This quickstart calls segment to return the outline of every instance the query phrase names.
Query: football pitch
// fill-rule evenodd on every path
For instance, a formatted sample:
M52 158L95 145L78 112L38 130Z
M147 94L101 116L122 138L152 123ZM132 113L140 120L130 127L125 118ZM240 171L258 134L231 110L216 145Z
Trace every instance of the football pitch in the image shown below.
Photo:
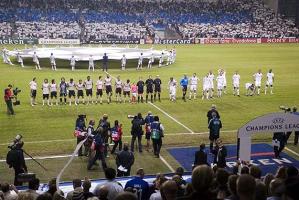
M149 110L155 115L158 115L165 128L165 136L161 153L162 159L155 158L151 152L135 153L135 163L132 170L132 175L138 167L143 167L147 174L164 173L170 171L181 165L167 152L166 148L171 147L199 146L202 142L208 143L207 124L206 114L212 104L216 104L218 110L220 114L223 125L221 137L226 144L236 144L237 138L237 129L250 120L258 116L273 112L278 112L281 105L292 106L299 106L299 44L240 44L238 45L176 45L177 58L175 64L165 67L139 71L132 69L123 72L118 69L112 69L108 72L115 77L119 75L123 81L129 79L136 82L140 76L145 80L150 75L154 76L159 75L162 81L162 102L132 104L127 103L118 104L114 102L108 105L105 101L102 105L63 105L47 107L41 105L42 97L41 86L44 79L55 79L58 83L61 77L65 77L67 81L72 77L76 82L80 79L85 80L89 74L94 82L101 76L106 76L99 68L94 72L88 72L87 67L73 72L65 67L54 72L48 67L36 72L32 63L25 63L25 68L21 68L18 64L11 66L3 64L1 59L0 85L2 90L10 83L23 91L18 95L21 105L15 107L16 116L7 116L5 101L1 100L0 121L0 176L2 181L13 181L13 170L8 168L4 161L8 150L7 146L17 134L22 134L25 144L24 149L34 157L47 157L61 155L69 155L73 152L76 143L73 133L76 119L78 114L87 114L87 121L94 118L97 122L104 113L108 114L111 125L117 119L123 124L124 134L123 140L129 142L130 136L131 121L126 115L134 115L140 112L144 117ZM185 102L181 99L182 95L181 88L177 89L177 102L169 102L167 84L170 77L174 77L179 82L185 73L190 77L194 72L200 79L197 99ZM220 68L225 69L227 81L227 93L221 98L215 98L211 100L201 100L202 78L211 69L215 75ZM47 167L48 171L44 171L32 161L27 161L29 171L35 173L44 182L57 175L69 158L65 157L41 159L39 161ZM98 167L91 171L87 171L87 158L81 157L75 159L63 175L62 180L70 180L87 176L91 178L103 178L102 168ZM261 95L249 97L245 96L245 83L254 81L252 75L259 69L262 69L263 76ZM39 104L31 108L29 93L29 83L33 77L37 77L38 90L37 100ZM264 95L265 77L270 68L275 73L274 94ZM237 69L241 77L240 90L241 97L233 96L232 91L232 75ZM254 142L261 142L272 143L272 134L263 134L253 137ZM289 142L288 148L299 153L299 147L292 146L293 134ZM107 160L108 166L115 167L115 159L111 156ZM167 46L157 45L155 49L165 49ZM11 50L15 46L6 46ZM144 48L151 47L145 45Z

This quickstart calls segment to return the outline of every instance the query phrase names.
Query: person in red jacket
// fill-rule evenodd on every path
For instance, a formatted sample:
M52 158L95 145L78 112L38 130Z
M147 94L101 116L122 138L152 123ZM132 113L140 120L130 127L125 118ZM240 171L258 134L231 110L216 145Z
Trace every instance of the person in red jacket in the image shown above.
M13 108L12 98L14 98L14 97L13 93L11 89L12 89L12 85L10 83L7 88L4 91L4 99L6 103L7 107L7 114L9 115L13 115L15 114Z
M115 151L118 145L119 147L119 151L123 150L122 149L122 124L119 125L119 124L118 120L115 120L114 126L115 127L111 128L111 137L114 144L112 151L111 149L111 153L112 155Z

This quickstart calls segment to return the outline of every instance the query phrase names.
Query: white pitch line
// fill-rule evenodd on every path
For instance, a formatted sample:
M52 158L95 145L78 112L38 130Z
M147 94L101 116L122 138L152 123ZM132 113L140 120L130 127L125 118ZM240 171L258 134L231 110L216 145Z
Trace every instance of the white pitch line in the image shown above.
M171 172L175 172L174 168L160 155L159 157L162 162L169 168L170 171L171 169Z
M194 132L189 128L183 124L173 117L163 110L154 104L150 102L148 103L157 109L170 118L178 124L182 126L191 133L194 134Z
M61 139L59 140L51 140L35 141L25 141L26 144L33 144L44 143L61 142L72 142L76 140L77 139ZM192 133L186 132L188 133L171 133L165 134L165 136L169 136L182 135L204 135L210 133L208 132L202 132ZM221 133L230 132L235 132L238 130L225 130L220 132L223 132ZM1 143L0 146L5 146L11 144L9 143ZM127 136L122 136L125 138L129 138L133 136L125 135Z
M34 159L39 160L53 159L62 158L67 158L73 156L71 155L59 155L55 156L42 156L34 157ZM25 160L32 160L31 158L27 157L26 156ZM0 164L2 162L6 162L6 160L0 160Z
M286 150L294 154L299 157L299 154L296 152L286 147L285 148Z

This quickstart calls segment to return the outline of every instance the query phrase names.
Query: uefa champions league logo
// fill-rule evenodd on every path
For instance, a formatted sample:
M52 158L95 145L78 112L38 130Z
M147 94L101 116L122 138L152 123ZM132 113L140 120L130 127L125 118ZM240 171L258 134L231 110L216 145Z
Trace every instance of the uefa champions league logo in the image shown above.
M273 124L281 124L285 122L285 119L283 118L275 118L272 120Z

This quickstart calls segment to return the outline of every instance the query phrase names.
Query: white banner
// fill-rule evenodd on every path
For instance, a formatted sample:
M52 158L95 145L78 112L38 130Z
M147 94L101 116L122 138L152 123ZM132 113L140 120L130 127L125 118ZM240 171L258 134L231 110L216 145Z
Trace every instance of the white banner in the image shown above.
M69 44L75 45L76 44L80 44L80 40L78 39L44 39L42 38L38 40L38 43L41 44L60 44L64 45Z
M286 113L279 112L277 113L273 113L258 117L247 123L241 127L238 131L238 136L239 142L238 146L239 152L239 159L244 161L248 161L250 160L251 152L251 135L253 134L264 133L269 133L273 134L275 132L286 132L299 131L299 116L298 114Z

